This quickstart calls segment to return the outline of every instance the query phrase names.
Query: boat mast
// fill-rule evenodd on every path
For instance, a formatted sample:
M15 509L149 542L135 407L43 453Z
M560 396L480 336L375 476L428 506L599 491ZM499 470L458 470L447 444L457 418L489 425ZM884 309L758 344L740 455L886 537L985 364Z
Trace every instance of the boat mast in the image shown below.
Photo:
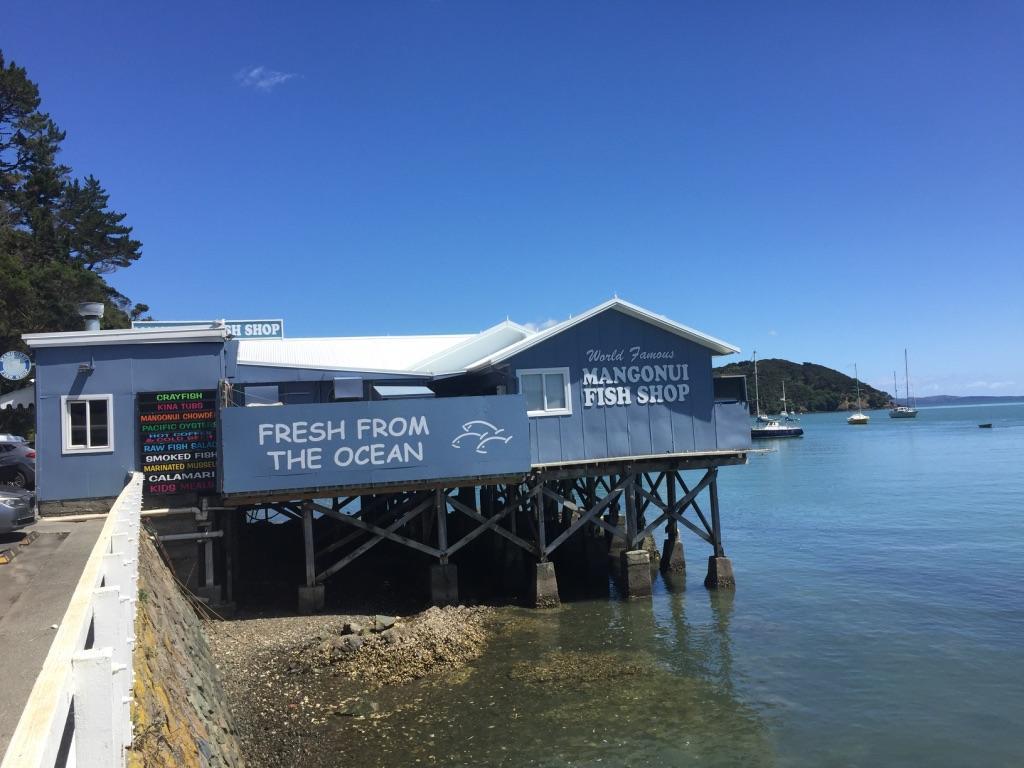
M859 413L862 410L860 402L859 385L859 374L857 370L857 365L855 362L855 376L856 398L857 409Z
M906 347L905 350L905 374L906 392L907 408L911 407L909 384L909 370L908 355Z
M757 369L756 350L753 350L753 359L755 382L755 384L756 417L760 418L759 390Z
M898 390L896 374L895 369L893 373L894 377L894 408L898 406Z

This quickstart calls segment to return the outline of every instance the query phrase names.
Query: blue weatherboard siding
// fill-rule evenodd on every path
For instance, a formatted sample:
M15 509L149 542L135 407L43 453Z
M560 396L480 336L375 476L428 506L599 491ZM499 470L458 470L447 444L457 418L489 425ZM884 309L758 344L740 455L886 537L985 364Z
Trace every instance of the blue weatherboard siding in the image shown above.
M246 386L274 385L283 407L252 409L237 407L224 409L220 451L225 493L524 473L533 464L728 450L747 450L750 446L749 418L742 394L732 394L730 402L714 402L711 350L612 308L509 358L492 370L430 382L428 375L334 371L237 364L238 342L127 344L37 348L37 469L40 501L116 496L128 472L139 467L139 445L136 397L139 393L215 389L222 378L234 383L236 404L243 403ZM269 446L258 446L258 425L277 419L293 421L325 420L319 412L350 420L384 415L428 415L431 432L423 459L366 467L355 464L330 470L273 472L267 469ZM98 453L62 454L61 395L113 395L114 450ZM569 368L571 415L527 418L524 397L491 395L501 383L516 391L516 371L534 368ZM332 403L336 377L355 376L370 384L429 384L440 395L435 399ZM487 455L451 447L447 433L474 419L487 420L515 436L508 444L492 441ZM641 403L642 393L659 384L676 387L674 402ZM629 404L612 404L595 390L628 388ZM598 383L584 381L587 370L599 382L606 377L633 376L635 381ZM643 381L641 374L652 375L660 369L662 381ZM588 359L589 351L617 359ZM666 366L671 366L676 378L665 381ZM92 374L79 373L82 364L93 366Z
M139 451L137 440L136 392L215 388L222 375L222 343L212 343L183 343L40 348L35 353L37 368L37 494L40 501L49 501L116 496L123 488L127 473L137 468ZM62 454L61 405L62 395L113 395L113 425L114 449L106 453ZM92 364L92 373L78 373L81 364Z
M742 450L750 447L749 426L745 405L714 405L711 351L704 347L612 308L504 361L513 377L524 369L569 367L572 415L530 417L531 450L535 464L605 458L723 450ZM609 383L593 385L583 383L585 369L616 377L616 368L686 365L686 381ZM628 387L630 404L601 406L592 393L590 406L585 405L585 389ZM682 401L642 404L640 400L651 393L651 384L689 385ZM620 359L604 361L588 359L590 351ZM627 376L642 373L626 371Z
M220 413L221 465L220 477L223 493L236 493L370 485L432 479L524 474L530 470L529 433L523 397L515 395L294 405L265 408L225 408Z

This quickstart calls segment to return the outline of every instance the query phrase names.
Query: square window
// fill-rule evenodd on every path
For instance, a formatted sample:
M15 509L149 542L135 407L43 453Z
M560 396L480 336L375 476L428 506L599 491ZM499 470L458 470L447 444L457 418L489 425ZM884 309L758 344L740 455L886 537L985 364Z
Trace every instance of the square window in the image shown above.
M518 371L519 390L525 397L528 416L554 416L571 415L569 368L555 368L553 369L538 369Z
M89 395L76 397L66 396L62 397L62 409L63 453L107 452L113 450L112 395Z

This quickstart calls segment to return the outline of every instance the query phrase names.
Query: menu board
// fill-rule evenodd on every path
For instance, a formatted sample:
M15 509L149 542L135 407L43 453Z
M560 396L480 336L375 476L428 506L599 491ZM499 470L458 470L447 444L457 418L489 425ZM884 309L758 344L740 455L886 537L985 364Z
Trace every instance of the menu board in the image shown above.
M149 495L171 495L187 493L210 493L216 491L217 477L217 449L216 390L189 390L171 392L141 393L137 396L142 470L144 474L144 494Z

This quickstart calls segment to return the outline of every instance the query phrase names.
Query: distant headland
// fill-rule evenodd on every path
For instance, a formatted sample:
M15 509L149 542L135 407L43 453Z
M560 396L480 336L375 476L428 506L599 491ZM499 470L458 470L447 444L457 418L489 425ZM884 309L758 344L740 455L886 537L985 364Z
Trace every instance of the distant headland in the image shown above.
M758 373L761 409L765 413L776 413L781 409L782 383L786 385L787 405L800 412L820 412L843 411L857 408L854 378L839 371L813 363L797 363L781 359L758 360ZM962 396L939 395L915 398L917 406L990 404L1024 402L1024 396ZM891 393L876 389L861 380L860 384L861 400L859 407L867 409L888 408L894 399ZM714 370L716 375L746 375L748 396L753 404L754 392L753 365L751 361L733 362Z

